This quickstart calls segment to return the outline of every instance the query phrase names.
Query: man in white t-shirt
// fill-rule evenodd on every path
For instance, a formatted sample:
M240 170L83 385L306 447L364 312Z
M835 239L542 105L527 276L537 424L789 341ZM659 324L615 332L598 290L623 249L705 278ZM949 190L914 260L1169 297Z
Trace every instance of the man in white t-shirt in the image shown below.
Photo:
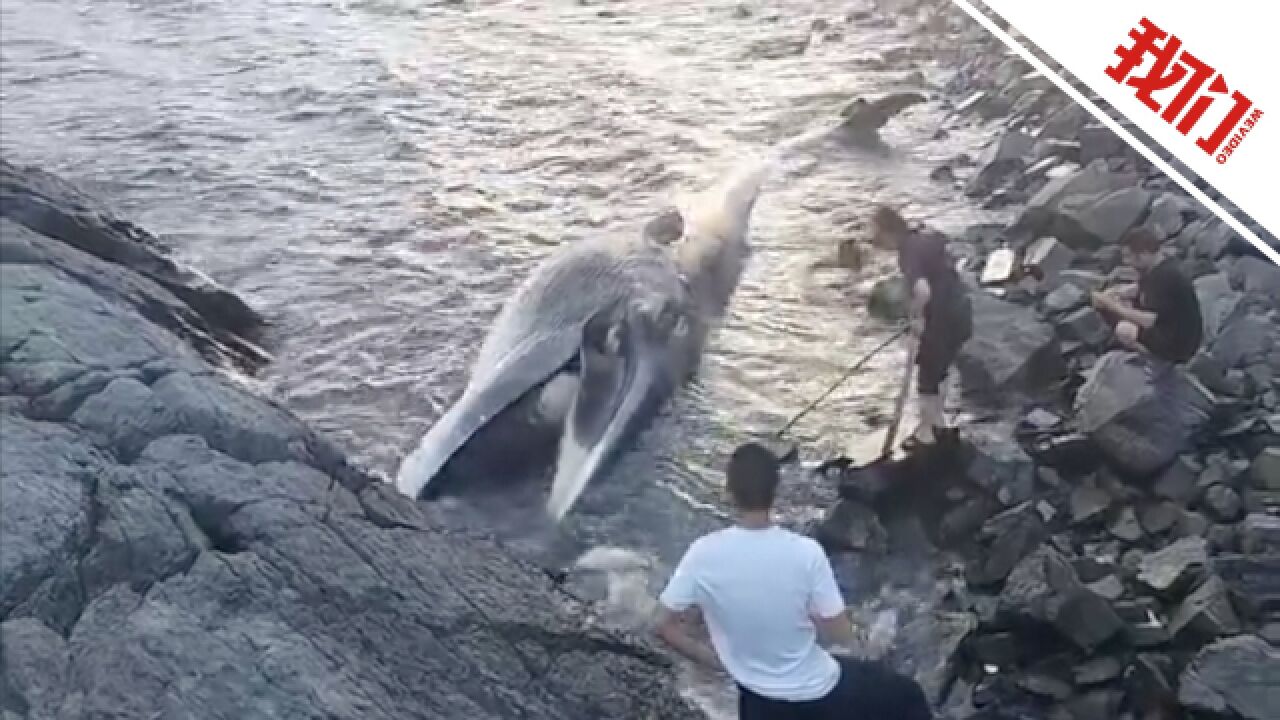
M925 720L933 716L918 684L877 664L831 655L822 644L852 646L853 629L827 556L817 541L772 524L771 510L779 478L778 459L764 447L750 442L736 449L728 463L726 486L739 515L734 525L698 538L685 553L660 598L659 636L683 655L712 669L723 669L738 683L740 720L833 720L845 718L864 720ZM714 651L690 635L680 623L700 611L706 623Z

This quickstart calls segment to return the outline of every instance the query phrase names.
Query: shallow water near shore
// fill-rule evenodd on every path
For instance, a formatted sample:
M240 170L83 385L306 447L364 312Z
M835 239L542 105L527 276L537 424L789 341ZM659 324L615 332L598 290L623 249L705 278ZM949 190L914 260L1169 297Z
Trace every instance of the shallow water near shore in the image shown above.
M462 389L471 358L491 319L519 279L556 245L600 233L633 233L662 206L708 184L742 156L832 121L852 95L930 89L909 76L918 68L936 88L948 69L889 50L913 44L906 31L877 22L849 23L827 3L793 1L756 6L743 18L736 2L475 2L252 0L237 3L13 0L3 4L3 152L11 162L39 164L96 193L126 217L165 237L181 257L233 289L271 318L274 361L261 378L267 389L363 462L386 475ZM976 128L933 140L945 116L934 102L908 110L885 129L886 156L834 149L791 164L768 184L752 217L754 256L696 380L681 392L601 487L589 488L562 530L579 548L604 543L637 549L670 566L693 537L715 525L723 460L736 443L771 434L891 331L865 315L865 293L892 265L879 256L859 276L820 267L843 238L859 234L873 202L890 202L948 232L988 219L928 172L959 152L975 155L988 136ZM862 444L891 412L904 350L894 344L790 431L814 455ZM546 534L512 507L537 507L537 488L486 501L475 521L503 519L493 531L536 553ZM830 504L835 489L798 477L783 490L783 512L797 524ZM844 37L810 43L802 55L778 50L807 40L815 17L826 17ZM928 586L916 577L902 587Z

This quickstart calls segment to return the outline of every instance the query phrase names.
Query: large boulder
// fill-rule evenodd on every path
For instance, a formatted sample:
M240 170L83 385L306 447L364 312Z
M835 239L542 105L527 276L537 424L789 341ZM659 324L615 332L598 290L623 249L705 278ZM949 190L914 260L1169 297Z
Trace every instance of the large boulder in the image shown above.
M334 447L285 410L244 390L185 343L193 327L213 339L212 324L160 281L130 269L129 258L109 260L75 246L89 235L46 235L5 219L0 267L0 436L0 640L0 708L30 717L162 717L501 718L698 717L678 695L666 657L640 640L592 625L590 608L563 592L546 573L483 537L447 531L434 523L427 510L348 464ZM59 206L46 193L50 217L89 217Z
M1162 469L1181 453L1192 435L1206 423L1212 410L1212 397L1198 384L1179 369L1167 366L1153 365L1149 358L1127 351L1114 351L1102 357L1089 372L1075 399L1076 425L1081 431L1088 434L1112 464L1130 474L1144 476Z
M1020 561L1007 578L999 599L999 612L1014 622L1042 623L1053 626L1061 635L1085 651L1091 651L1121 631L1124 624L1109 602L1086 587L1068 561L1051 547L1043 546Z
M1014 226L1014 231L1034 235L1052 235L1076 250L1092 250L1115 242L1144 216L1152 201L1152 194L1138 186L1137 176L1127 173L1112 173L1104 159L1097 159L1074 173L1054 178L1032 198Z
M1280 651L1259 637L1250 634L1220 640L1203 648L1183 672L1179 680L1178 699L1183 706L1191 710L1222 715L1232 714L1248 720L1271 720L1280 706Z
M961 349L955 364L965 386L984 393L1003 393L1013 390L1034 392L1061 378L1065 372L1065 364L1053 328L1039 318L1034 309L1017 305L994 297L984 292L975 292L971 294L973 309L973 335Z

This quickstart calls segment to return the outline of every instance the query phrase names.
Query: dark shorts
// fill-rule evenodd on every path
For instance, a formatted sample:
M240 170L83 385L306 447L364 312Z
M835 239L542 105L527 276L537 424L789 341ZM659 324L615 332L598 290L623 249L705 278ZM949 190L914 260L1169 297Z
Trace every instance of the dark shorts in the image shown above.
M916 361L918 368L917 389L920 394L936 395L950 368L962 347L972 335L972 311L968 295L962 295L937 310L930 308L927 313Z
M922 689L914 680L893 671L884 664L847 658L838 658L841 668L841 677L836 687L826 696L818 700L802 702L791 702L767 699L739 686L739 720L931 720L933 716Z

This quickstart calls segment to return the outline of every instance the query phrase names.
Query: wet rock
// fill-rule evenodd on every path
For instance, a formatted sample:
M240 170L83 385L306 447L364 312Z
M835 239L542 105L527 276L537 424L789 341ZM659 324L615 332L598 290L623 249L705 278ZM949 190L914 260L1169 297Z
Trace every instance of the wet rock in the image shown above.
M877 281L873 287L868 298L868 311L873 317L887 321L896 321L906 318L908 303L908 295L904 280L899 274Z
M22 345L0 360L0 373L8 378L25 366L56 362L82 366L48 394L95 371L112 377L99 388L87 390L68 423L34 420L0 404L0 605L4 650L0 706L41 717L171 717L178 708L218 717L395 718L422 714L441 717L696 717L694 709L678 696L668 659L643 641L587 624L589 607L558 590L545 573L484 536L448 532L431 521L428 511L351 465L332 445L288 412L218 372L187 344L211 346L190 332L217 332L192 306L219 296L192 290L193 302L166 288L175 278L155 259L155 278L74 247L106 232L122 253L133 252L126 242L144 243L127 224L70 206L50 190L26 207L39 215L23 218L58 237L5 227L4 242L21 240L24 253L0 255L0 334ZM3 213L22 211L11 175L5 174ZM8 301L14 289L29 294L21 303ZM194 324L179 330L166 324L177 318Z
M1102 358L1086 375L1086 383L1078 390L1075 402L1077 428L1090 436L1112 465L1128 473L1143 476L1162 470L1177 457L1190 435L1204 425L1210 416L1212 399L1177 369L1156 375L1144 357L1125 351L1113 351Z
M1078 341L1091 348L1099 348L1106 344L1111 336L1111 329L1106 323L1098 312L1091 307L1082 307L1068 315L1057 325L1065 338Z
M1185 599L1172 616L1168 626L1171 637L1178 639L1190 639L1199 644L1222 636L1240 633L1241 625L1234 611L1225 584L1218 578L1212 575Z
M965 386L984 392L1006 393L1012 390L1033 391L1060 378L1065 371L1063 360L1052 328L1038 318L1035 310L1003 301L981 292L972 293L974 325L972 337L961 349L955 364Z
M1235 313L1236 308L1244 296L1231 288L1230 278L1224 273L1214 273L1194 279L1193 283L1196 288L1196 296L1201 306L1201 315L1204 325L1204 342L1212 343Z
M1280 553L1280 517L1259 513L1251 513L1245 517L1240 527L1240 546L1242 551L1247 554Z
M1280 490L1280 447L1267 447L1259 452L1252 462L1249 472L1251 481L1255 487L1268 490Z
M1239 519L1242 513L1243 503L1238 493L1230 487L1220 484L1215 484L1206 491L1203 501L1204 505L1213 517L1222 522L1233 522Z
M1247 720L1270 720L1280 705L1280 652L1255 635L1243 635L1217 641L1202 649L1179 677L1178 698L1183 706L1192 710L1219 714L1234 713Z
M818 530L818 539L829 552L880 552L884 550L887 539L887 534L874 512L864 505L848 500L840 500L830 511Z
M1111 524L1109 530L1112 535L1126 542L1133 543L1139 541L1143 536L1143 530L1132 507L1124 507Z
M1207 542L1202 538L1193 537L1180 539L1144 557L1139 567L1138 580L1148 588L1158 593L1170 595L1178 593L1190 583L1192 575L1205 565L1208 559Z
M1102 489L1091 485L1082 485L1073 490L1070 497L1070 509L1073 524L1084 524L1100 518L1111 505L1112 499L1109 493Z
M1046 296L1043 302L1044 311L1049 314L1062 314L1081 307L1090 301L1087 292L1075 284L1064 282Z

